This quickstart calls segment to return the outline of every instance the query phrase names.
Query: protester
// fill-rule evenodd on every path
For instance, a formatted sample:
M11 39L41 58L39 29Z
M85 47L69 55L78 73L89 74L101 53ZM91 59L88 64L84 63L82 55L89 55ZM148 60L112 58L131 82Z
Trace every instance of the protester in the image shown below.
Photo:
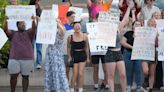
M142 20L147 20L151 18L153 13L156 12L160 12L159 8L155 6L154 6L153 2L154 4L154 0L144 0L145 4L145 5L146 6L142 7L140 17Z
M155 57L155 61L144 61L143 60L142 65L144 76L144 82L143 86L144 88L148 87L148 92L152 92L153 87L154 83L155 75L155 71L157 63L157 52L154 53L156 53ZM156 28L156 23L155 19L151 18L153 19L149 19L147 23L148 27L152 27Z
M162 82L162 62L158 62L157 64L156 67L155 80L154 87L156 88L160 88L161 87L163 83ZM161 12L154 12L152 16L152 18L156 19L158 21L160 18L161 20ZM156 48L157 50L157 54L158 52L158 47ZM156 60L158 61L158 59Z
M38 43L36 43L36 67L37 69L41 69L42 59L42 44ZM39 18L40 17L42 9L41 8L40 4L40 0L30 0L29 6L30 5L35 5L36 9L36 14ZM34 44L34 46L35 46L35 45Z
M117 68L120 79L121 86L122 90L122 92L126 92L126 80L125 65L123 59L123 57L121 51L120 37L120 33L129 20L129 18L130 10L134 7L134 3L132 2L130 2L130 3L127 10L125 15L123 19L120 23L119 25L119 29L117 33L116 42L116 47L108 47L107 54L106 52L105 58L105 62L107 74L109 89L110 87L110 92L114 92L114 81L115 69Z
M111 8L111 4L113 0L108 0L108 2L104 2L103 0L95 0L94 2L90 0L87 0L87 4L90 17L90 21L92 21L96 20L96 16L99 12L103 11L107 11Z
M72 30L73 29L73 25L72 24L75 20L75 12L73 11L68 11L66 15L68 20L69 21L65 24L64 25L67 31Z
M135 82L137 86L136 91L136 92L140 92L143 91L142 84L141 67L142 69L141 65L141 61L137 60L131 60L132 51L133 47L134 37L135 28L137 27L141 27L141 23L139 21L135 21L133 24L133 29L132 31L128 31L126 32L121 40L121 43L124 48L123 55L125 63L126 70L127 86L127 92L131 92L132 90L133 78L133 74L135 78Z
M79 22L75 22L73 26L75 31L74 34L68 37L68 42L67 40L68 45L67 45L68 61L69 63L72 62L74 63L73 68L73 76L71 82L71 87L70 91L72 92L76 92L75 91L76 86L78 86L78 92L83 92L83 88L84 76L84 71L86 63L89 63L90 62L89 55L88 37L87 36L85 33L82 33L81 28L81 24Z
M121 11L121 21L124 16L128 7L129 2L132 1L136 4L135 5L134 9L136 10L135 13L135 17L137 20L137 17L141 9L141 1L143 0L120 0L118 6L119 4L119 8ZM130 16L132 16L131 14Z
M17 24L18 31L16 31L8 30L8 26L7 19L6 17L5 20L4 30L7 36L9 37L11 44L10 54L9 59L8 68L10 76L10 82L11 92L15 92L16 87L17 83L17 78L20 73L22 76L22 80L23 92L27 92L27 91L29 84L29 76L33 70L34 62L33 63L34 57L34 51L32 45L32 40L35 34L35 17L32 17L33 22L32 23L32 28L25 30L26 26L24 21L19 21L15 24Z
M164 62L162 62L162 66L163 76L162 80L163 78L163 86L159 89L164 90ZM164 10L162 10L161 13L161 18L164 19Z
M45 79L44 77L45 82L44 84L45 88L45 92L52 92L50 91L55 90L55 92L69 92L69 84L66 76L64 60L63 56L62 49L64 34L65 30L63 26L59 20L57 20L57 25L58 29L56 37L56 40L54 44L52 45L48 45L48 48L46 50L46 55L45 72Z
M91 52L91 59L93 66L93 73L94 87L93 92L98 92L102 89L104 88L104 91L109 89L108 88L106 77L106 73L105 69L106 71L105 66L105 58L104 60L105 53L103 53L99 54L101 53L94 55L93 56ZM99 66L99 62L101 58L102 68L103 68L104 80L103 80L101 85L99 89L98 81L99 83L99 77L98 79L99 75L98 76L99 72L99 68L100 70ZM99 12L96 16L96 20L94 20L94 22L98 22L98 20Z
M64 26L67 32L68 31L73 30L73 23L75 19L75 12L71 11L68 11L66 15L68 20L69 21L65 24L64 25ZM69 65L68 62L68 55L64 55L64 59L66 67L66 72L68 80L69 80L69 77L70 67L73 67ZM67 53L66 52L66 54L67 54Z

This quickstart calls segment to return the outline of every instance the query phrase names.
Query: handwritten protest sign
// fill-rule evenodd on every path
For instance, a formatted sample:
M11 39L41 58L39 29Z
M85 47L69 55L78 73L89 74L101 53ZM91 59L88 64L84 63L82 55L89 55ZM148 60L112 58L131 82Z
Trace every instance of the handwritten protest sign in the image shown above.
M52 10L43 10L41 14L41 18L40 16L42 22L43 21L47 21L52 20L56 21L55 15L54 17L53 14Z
M0 27L0 49L1 49L8 39L6 35L2 29Z
M67 54L67 38L74 33L74 30L69 30L65 32L63 45L64 50L63 48L64 51L63 51L66 56Z
M76 13L75 16L75 21L81 21L81 16L83 12L83 8L74 7L70 7L69 10L70 11L74 11Z
M36 10L34 5L23 6L19 5L10 5L8 6L7 6L5 10L6 14L9 18L9 20L20 21L31 20L32 15L33 16L36 16Z
M131 59L134 60L147 60L154 61L155 59L155 42L157 34L157 30L155 28L145 27L138 27L134 30L136 30L135 33L135 37L133 46L132 55Z
M92 56L93 55L97 55L104 54L107 50L108 47L115 47L116 43L117 27L117 25L115 24L104 22L99 22L97 23L87 23L87 32L89 33L88 37L89 41L89 44Z
M57 24L56 20L54 16L52 16L53 14L52 15L52 10L43 10L42 14L43 13L41 16L41 20L38 25L37 32L36 42L38 43L47 44L54 44L55 42L56 35L57 29Z
M158 32L158 60L160 61L164 61L164 28L157 28L159 29Z
M67 23L67 19L66 14L67 13L69 9L69 5L67 4L63 4L65 5L59 5L58 7L59 11L58 9L59 13L59 16L57 17L61 20L62 24L63 24Z
M119 18L120 18L120 14L119 13L107 12L100 12L99 14L98 21L101 22L108 22L113 23L118 25L120 21Z
M58 9L59 11L58 6L59 5L53 4L52 8L53 12L52 10L54 16L56 17L54 18L57 18L59 14L58 11L59 13Z

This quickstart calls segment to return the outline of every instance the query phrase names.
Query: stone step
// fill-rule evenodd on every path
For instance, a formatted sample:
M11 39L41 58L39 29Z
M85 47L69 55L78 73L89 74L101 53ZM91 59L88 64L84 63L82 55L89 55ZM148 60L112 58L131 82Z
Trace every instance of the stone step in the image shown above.
M31 75L29 81L30 79L30 86L43 86L44 82L44 70L42 69L39 70L35 69L33 73ZM0 86L9 86L9 81L10 77L7 69L0 69ZM91 67L86 67L85 70L85 74L84 85L93 85L93 75L92 77L93 73L93 68ZM18 86L21 86L21 78L22 80L21 75L19 75L18 82ZM119 83L117 73L115 79L115 84L118 84ZM71 73L70 75L72 75Z

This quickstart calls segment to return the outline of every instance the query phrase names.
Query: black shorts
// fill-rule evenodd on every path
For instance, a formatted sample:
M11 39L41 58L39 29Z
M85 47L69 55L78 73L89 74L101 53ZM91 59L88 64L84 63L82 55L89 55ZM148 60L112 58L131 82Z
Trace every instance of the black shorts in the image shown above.
M85 51L74 51L73 54L73 62L76 63L85 62L87 58L86 53Z
M92 64L99 64L100 58L103 65L105 62L105 60L104 55L93 55L91 56Z
M121 51L111 51L109 48L105 56L105 63L107 63L114 62L123 61L123 57Z

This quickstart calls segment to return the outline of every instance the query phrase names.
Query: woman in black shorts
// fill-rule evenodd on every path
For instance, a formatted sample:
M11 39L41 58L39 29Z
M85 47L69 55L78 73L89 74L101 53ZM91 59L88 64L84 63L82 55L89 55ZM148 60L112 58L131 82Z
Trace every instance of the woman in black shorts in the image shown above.
M122 21L120 22L119 27L117 33L116 42L116 46L114 47L108 47L107 53L106 53L105 57L105 61L107 76L107 78L108 82L107 80L110 90L110 92L114 92L114 87L115 69L117 68L120 79L121 86L122 90L121 92L126 92L126 80L125 65L123 59L123 57L121 51L121 45L120 43L121 33L120 33L123 29L126 24L128 24L129 20L129 15L131 10L134 6L134 3L132 2L131 1L128 7L125 15Z
M74 62L73 73L73 77L71 81L71 87L70 91L73 92L74 92L74 89L76 85L77 85L79 89L78 89L79 91L77 92L83 92L83 88L84 76L84 69L87 61L88 64L89 62L89 53L88 38L86 34L82 33L81 29L81 25L80 22L75 22L73 26L75 31L74 34L68 37L67 49L68 57L68 62L72 61Z
M144 88L148 87L148 92L152 92L153 87L155 78L155 73L157 62L157 53L156 51L155 57L155 61L148 61L144 60L142 63L142 67L144 75L144 82L143 86ZM156 21L153 17L152 19L149 19L147 23L148 27L152 27L156 28L156 24L157 26ZM157 45L157 39L156 41L156 47Z

